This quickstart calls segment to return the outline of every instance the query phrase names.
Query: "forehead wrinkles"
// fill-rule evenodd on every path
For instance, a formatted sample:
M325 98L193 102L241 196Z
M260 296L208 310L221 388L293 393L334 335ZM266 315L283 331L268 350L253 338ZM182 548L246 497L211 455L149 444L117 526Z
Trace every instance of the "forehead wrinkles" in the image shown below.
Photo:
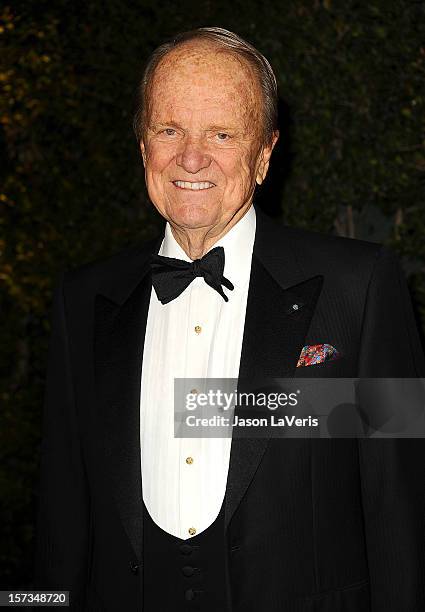
M246 121L258 123L257 119L261 108L261 93L259 89L258 80L251 66L241 58L222 49L198 44L194 45L186 44L168 53L158 65L153 78L151 94L151 108L155 117L157 111L180 107L186 107L192 111L201 111L214 106L222 110L226 108Z

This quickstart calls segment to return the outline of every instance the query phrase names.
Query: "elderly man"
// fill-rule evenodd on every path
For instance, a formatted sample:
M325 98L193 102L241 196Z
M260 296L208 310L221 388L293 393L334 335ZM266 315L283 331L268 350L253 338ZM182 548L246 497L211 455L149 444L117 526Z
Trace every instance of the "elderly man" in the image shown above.
M334 377L424 377L425 367L405 282L393 254L379 245L278 226L253 205L254 187L265 179L272 151L278 137L276 81L269 63L256 49L236 35L220 28L202 28L181 34L154 51L144 72L134 123L143 161L150 200L165 220L163 232L151 242L61 275L54 297L44 420L35 578L36 588L69 590L71 610L167 612L176 611L292 612L311 611L413 612L425 609L424 580L425 454L423 440L279 439L267 437L177 438L173 429L173 378Z

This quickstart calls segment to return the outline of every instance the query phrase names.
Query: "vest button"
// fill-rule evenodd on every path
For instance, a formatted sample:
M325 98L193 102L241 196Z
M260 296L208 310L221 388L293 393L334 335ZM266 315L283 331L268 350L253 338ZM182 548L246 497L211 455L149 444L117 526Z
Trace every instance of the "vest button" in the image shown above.
M187 589L185 592L185 599L188 601L190 601L194 599L195 597L195 591L192 589Z
M191 566L184 566L182 569L183 574L188 577L193 575L196 569Z
M180 546L180 550L182 554L188 555L192 553L192 546L188 544L183 544Z
M133 573L136 574L138 573L139 565L136 561L131 561L130 564L130 568Z

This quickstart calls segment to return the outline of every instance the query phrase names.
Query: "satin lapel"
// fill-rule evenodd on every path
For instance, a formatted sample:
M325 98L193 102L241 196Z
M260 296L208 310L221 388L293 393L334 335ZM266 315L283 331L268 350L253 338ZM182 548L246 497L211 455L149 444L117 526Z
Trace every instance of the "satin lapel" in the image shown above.
M112 491L123 525L135 552L136 558L141 559L142 545L142 492L140 440L140 391L143 350L150 296L152 284L147 259L149 252L157 252L160 245L160 240L152 243L154 247L127 259L120 267L121 274L109 282L108 286L95 296L95 333L94 352L95 378L98 400L99 422L103 427L106 462L106 470L111 479Z
M239 391L244 390L240 383L264 377L293 377L297 363L323 283L323 276L317 276L307 279L298 266L290 244L282 244L284 229L267 218L257 209L257 227L252 262L239 374ZM252 439L233 437L231 451L226 493L225 510L225 522L227 526L254 476L270 440L270 436ZM237 407L235 414L243 417L243 407Z

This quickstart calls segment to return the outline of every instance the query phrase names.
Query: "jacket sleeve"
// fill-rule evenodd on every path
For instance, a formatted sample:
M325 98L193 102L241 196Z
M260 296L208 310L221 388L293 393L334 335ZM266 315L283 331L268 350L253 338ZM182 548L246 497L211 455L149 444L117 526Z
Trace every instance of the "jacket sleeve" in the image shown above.
M51 315L51 333L49 346L43 417L36 528L33 588L37 590L70 590L70 610L83 610L86 583L89 517L89 495L81 448L74 398L72 375L69 352L64 294L64 279L67 273L62 273L55 285Z
M363 507L371 592L372 612L418 612L425 609L425 438L391 438L359 439L358 443ZM358 372L359 378L425 378L425 361L414 317L406 280L397 259L390 250L382 247L370 280L364 314Z

